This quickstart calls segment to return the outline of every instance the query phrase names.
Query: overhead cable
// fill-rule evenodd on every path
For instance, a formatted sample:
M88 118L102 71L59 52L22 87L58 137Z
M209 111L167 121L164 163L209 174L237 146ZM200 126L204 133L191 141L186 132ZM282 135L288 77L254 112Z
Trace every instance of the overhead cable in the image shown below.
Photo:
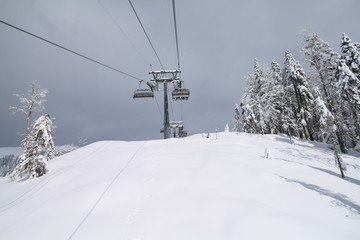
M46 39L34 34L15 26L4 21L0 20L0 23L2 23L6 25L22 32L39 39L55 46L62 49L79 56L95 63L112 70L120 73L131 78L138 80L144 80L127 73L110 66L105 64L86 56L74 51Z
M141 52L138 49L135 45L130 39L119 24L117 22L114 18L106 8L103 3L99 0L97 0L97 1L102 8L112 21L125 37L127 40L134 48L141 57L145 63L149 63L149 61L145 59L145 58Z
M180 64L179 49L177 28L176 17L175 2L175 0L172 0L173 10L174 24L175 28L175 32L176 46L177 54L178 66L178 70L180 70Z
M146 63L148 61L145 58L137 48L135 45L126 34L119 24L117 22L106 8L103 3L99 0L96 0L110 18L112 21L126 38L128 41L134 48L143 59ZM155 93L154 95L157 107L158 110L161 118L163 121L163 117L158 103Z
M175 118L174 111L173 110L172 101L168 101L170 102L170 107L172 114L174 120Z
M159 113L162 120L163 122L163 116L161 112L159 104L155 94L154 95L155 99Z
M177 28L176 15L176 11L175 0L172 0L173 11L174 25L174 26L176 45L177 58L178 64L178 70L182 70L180 68L180 61L179 50L178 37ZM182 100L181 103L181 121L183 121L183 109Z
M147 39L151 46L159 62L163 69L165 69L164 66L161 61L151 41L141 21L131 1L132 0L128 0L128 1L132 8L138 20L138 21L142 28L145 35L146 35Z

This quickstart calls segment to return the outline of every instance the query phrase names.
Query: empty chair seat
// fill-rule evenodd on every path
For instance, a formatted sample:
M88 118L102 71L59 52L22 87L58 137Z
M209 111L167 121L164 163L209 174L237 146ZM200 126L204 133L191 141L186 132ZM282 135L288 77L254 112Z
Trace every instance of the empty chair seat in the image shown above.
M187 135L187 131L185 131L183 126L179 127L179 130L178 135L180 138L188 136Z
M182 88L177 88L179 89L174 89L172 92L172 99L175 100L187 100L189 97L190 93L188 89Z
M154 93L149 89L139 89L135 91L134 92L133 99L143 99L152 98L154 97Z
M183 130L180 130L178 134L179 137L186 137L187 135L187 131Z

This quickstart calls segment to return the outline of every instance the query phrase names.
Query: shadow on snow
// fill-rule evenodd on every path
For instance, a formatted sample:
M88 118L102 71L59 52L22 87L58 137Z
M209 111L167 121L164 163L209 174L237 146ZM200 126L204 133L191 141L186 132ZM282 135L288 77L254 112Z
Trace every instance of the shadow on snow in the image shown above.
M338 206L346 208L348 210L353 213L360 214L360 206L348 199L346 195L338 193L334 193L328 190L322 188L316 185L310 184L297 180L293 179L289 179L285 177L281 176L278 176L284 179L286 181L291 183L295 183L299 184L308 189L311 190L315 191L321 195L327 196L334 199L335 202L332 203L334 203Z

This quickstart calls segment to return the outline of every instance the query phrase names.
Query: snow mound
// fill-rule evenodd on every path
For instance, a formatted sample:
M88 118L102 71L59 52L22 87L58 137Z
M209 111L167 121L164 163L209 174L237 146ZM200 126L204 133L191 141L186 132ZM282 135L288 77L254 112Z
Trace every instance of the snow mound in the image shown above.
M49 172L43 177L23 182L9 182L7 178L0 178L0 239L141 239L187 239L218 239L360 239L360 156L355 154L341 155L347 166L346 178L342 180L334 161L333 152L323 144L297 140L292 146L286 136L218 133L216 139L214 133L207 138L197 135L182 139L157 140L142 142L114 142L106 141L94 143L53 159L48 164ZM271 157L264 156L264 149L271 153Z

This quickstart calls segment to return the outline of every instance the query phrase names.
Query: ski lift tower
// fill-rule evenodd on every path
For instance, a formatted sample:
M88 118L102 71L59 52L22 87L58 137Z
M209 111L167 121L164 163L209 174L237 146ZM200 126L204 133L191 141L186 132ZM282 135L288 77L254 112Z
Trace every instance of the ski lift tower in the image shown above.
M158 84L163 82L164 86L164 139L170 138L170 125L168 107L168 83L173 83L174 89L172 92L172 100L187 100L190 94L189 90L182 87L182 82L180 78L181 70L162 70L158 71L151 71L148 73L152 75L149 85L153 90L159 91Z

